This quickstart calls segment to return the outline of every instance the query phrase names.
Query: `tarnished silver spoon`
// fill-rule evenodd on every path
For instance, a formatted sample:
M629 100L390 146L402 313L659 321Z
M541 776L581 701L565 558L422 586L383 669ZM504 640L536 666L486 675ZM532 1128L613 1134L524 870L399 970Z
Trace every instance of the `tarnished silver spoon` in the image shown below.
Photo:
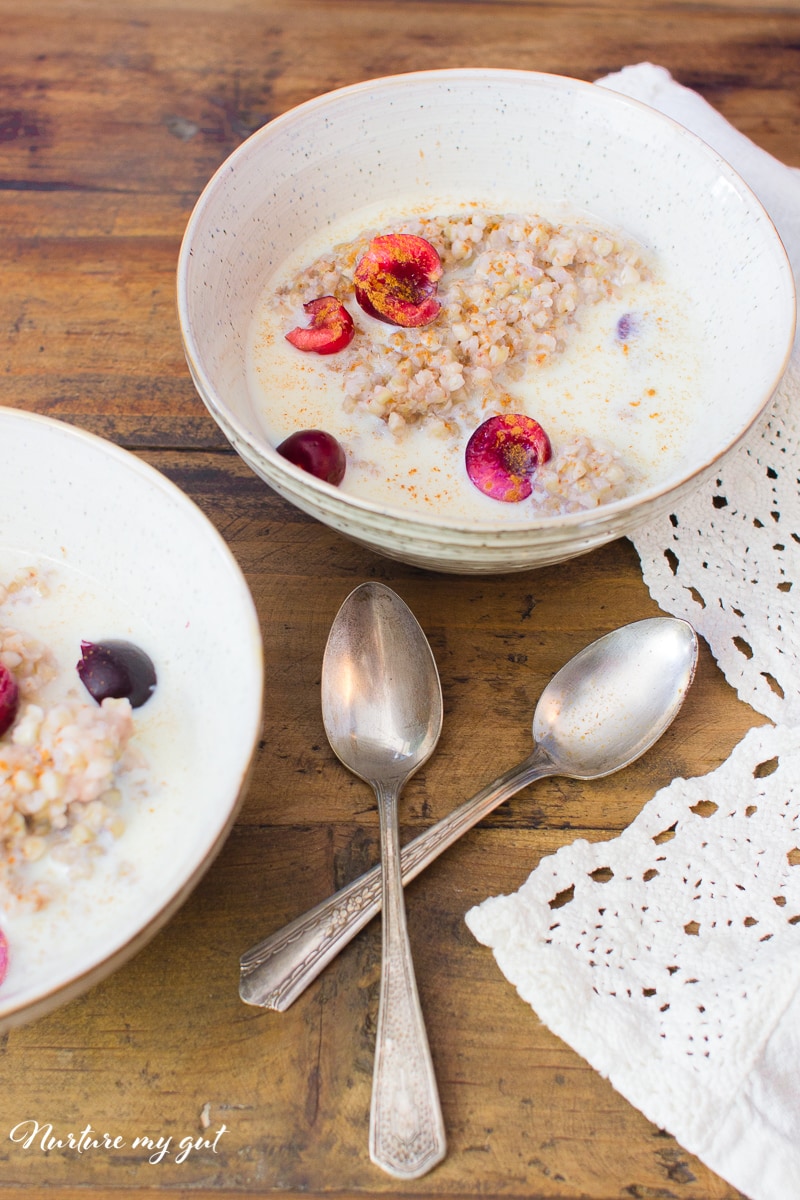
M341 762L374 789L378 804L381 836L381 890L383 914L382 966L372 1096L369 1148L371 1160L395 1177L415 1178L427 1172L445 1156L446 1141L435 1076L417 990L407 931L402 879L397 805L403 785L430 757L441 734L443 706L439 677L430 646L410 609L391 589L377 582L358 586L344 601L333 623L324 653L321 692L323 719L330 745Z
M694 676L698 650L696 634L687 622L671 617L655 617L625 625L584 648L555 675L541 695L533 717L534 749L526 758L403 847L401 857L404 884L417 875L443 851L509 797L539 778L558 775L580 779L602 778L630 764L655 743L676 717ZM348 942L380 910L380 870L374 867L331 897L248 950L240 959L240 997L249 1004L284 1011Z

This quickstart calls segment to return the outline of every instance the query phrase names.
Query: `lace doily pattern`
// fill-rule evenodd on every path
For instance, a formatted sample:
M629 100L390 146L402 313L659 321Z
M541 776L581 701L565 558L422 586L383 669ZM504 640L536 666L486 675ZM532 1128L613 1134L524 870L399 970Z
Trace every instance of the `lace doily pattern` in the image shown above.
M720 472L668 517L647 527L633 538L648 589L664 611L687 618L705 638L728 681L746 703L778 723L800 723L800 424L800 358L794 357L767 417L758 431L723 464Z
M653 1121L673 1133L686 1148L702 1157L800 983L800 731L767 726L751 730L722 767L706 777L675 782L655 795L630 826L614 841L591 844L581 839L543 860L516 895L492 897L466 914L467 924L477 939L492 948L501 970L550 1028L565 1039ZM800 1111L794 1111L790 1136L800 1178Z

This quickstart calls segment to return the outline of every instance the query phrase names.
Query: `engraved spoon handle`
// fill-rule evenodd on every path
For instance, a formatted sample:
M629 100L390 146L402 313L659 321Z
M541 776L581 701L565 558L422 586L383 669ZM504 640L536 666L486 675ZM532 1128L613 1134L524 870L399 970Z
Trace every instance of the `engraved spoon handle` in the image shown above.
M240 959L240 997L246 1003L284 1012L338 953L381 909L381 866L376 866L310 910L246 951ZM401 853L402 878L404 885L414 878L440 854L504 801L536 779L560 773L560 768L537 746L530 755L403 847Z
M446 1139L436 1080L417 989L407 929L400 858L397 806L400 785L374 782L380 817L383 918L381 981L371 1107L369 1146L371 1161L397 1178L417 1178L431 1169L446 1154Z

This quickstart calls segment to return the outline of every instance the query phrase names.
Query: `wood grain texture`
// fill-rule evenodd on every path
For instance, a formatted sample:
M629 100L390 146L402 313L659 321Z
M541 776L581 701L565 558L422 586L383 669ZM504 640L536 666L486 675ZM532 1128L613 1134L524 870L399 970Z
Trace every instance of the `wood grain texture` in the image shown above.
M60 417L130 447L184 489L223 534L251 583L264 633L267 684L264 734L246 804L221 855L176 918L129 964L66 1008L3 1037L0 1047L0 1196L13 1200L54 1191L64 1200L119 1198L389 1197L734 1200L738 1194L636 1111L579 1057L544 1028L468 933L462 915L486 894L516 889L542 857L577 837L604 841L623 830L660 785L715 768L758 717L734 697L706 649L681 717L653 751L622 774L590 785L555 779L532 785L471 832L408 889L409 928L449 1137L449 1158L427 1178L401 1186L370 1166L366 1149L380 954L380 923L373 922L285 1015L243 1007L237 996L238 954L377 860L378 823L372 794L335 761L325 739L319 708L320 664L330 620L350 588L370 577L389 583L412 606L431 642L443 682L446 727L436 754L405 791L401 815L404 837L419 831L529 751L533 706L546 681L577 649L618 624L655 613L631 545L623 540L569 564L521 575L471 578L440 576L380 559L299 513L266 488L230 450L192 389L182 352L173 294L176 259L185 222L206 179L247 134L288 107L331 88L386 73L445 66L496 66L562 72L590 80L633 61L661 62L777 157L800 167L800 11L796 3L672 0L380 2L373 0L122 0L112 5L94 0L0 0L3 33L0 96L0 402ZM17 1122L52 1122L57 1136L91 1127L125 1139L121 1150L24 1149L8 1135ZM172 1137L170 1155L151 1165L135 1137ZM211 1137L224 1124L216 1153L201 1147L176 1163L179 1139Z

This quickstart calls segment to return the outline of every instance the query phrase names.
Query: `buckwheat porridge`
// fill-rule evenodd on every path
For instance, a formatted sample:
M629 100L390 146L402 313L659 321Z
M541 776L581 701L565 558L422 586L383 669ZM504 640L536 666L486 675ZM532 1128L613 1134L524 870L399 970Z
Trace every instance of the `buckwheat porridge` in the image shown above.
M56 958L91 957L93 938L110 925L121 927L144 904L165 840L178 834L181 819L162 784L172 747L180 746L170 714L166 714L156 686L146 704L134 709L127 698L94 700L77 671L82 639L110 630L151 647L159 640L151 629L132 627L130 615L93 584L63 565L0 549L0 930L9 971L0 988L0 1000L47 969ZM6 703L14 687L14 706Z
M296 431L324 430L342 445L347 461L341 488L382 504L460 519L529 521L541 516L590 509L665 477L680 461L701 366L689 308L678 287L667 281L662 265L625 235L578 218L567 221L468 206L455 210L358 214L300 247L271 283L251 329L248 360L250 386L265 431L276 447ZM519 414L534 420L547 435L548 449L539 459L521 503L496 503L521 497L490 490L464 462L470 436L489 418L502 416L501 429ZM407 253L409 247L422 288L409 295ZM388 287L390 308L379 309ZM319 344L322 330L329 342L312 354Z

